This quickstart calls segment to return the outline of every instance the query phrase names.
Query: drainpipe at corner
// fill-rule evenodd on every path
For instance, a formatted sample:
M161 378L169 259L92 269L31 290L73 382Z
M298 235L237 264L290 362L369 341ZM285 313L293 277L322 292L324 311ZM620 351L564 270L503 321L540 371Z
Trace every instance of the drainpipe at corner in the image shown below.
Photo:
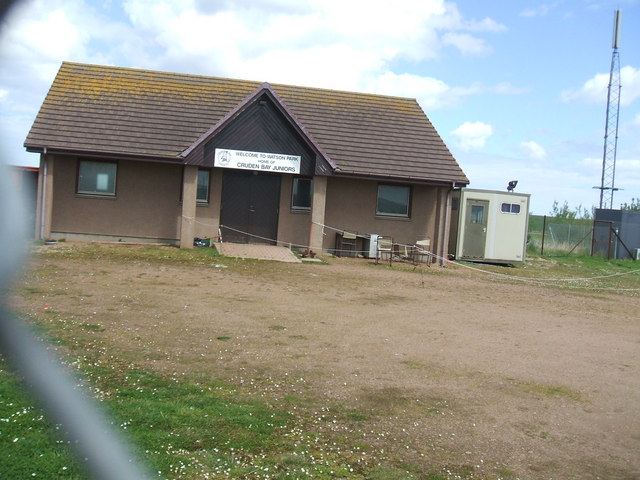
M47 177L47 148L45 145L43 152L42 158L43 168L43 174L42 183L40 203L40 218L39 233L40 231L39 240L46 240L44 237L46 210Z
M443 233L443 239L440 257L440 266L446 266L448 258L448 248L450 233L451 200L452 196L452 193L455 188L455 182L452 182L451 187L447 192L446 202L445 207L444 228Z

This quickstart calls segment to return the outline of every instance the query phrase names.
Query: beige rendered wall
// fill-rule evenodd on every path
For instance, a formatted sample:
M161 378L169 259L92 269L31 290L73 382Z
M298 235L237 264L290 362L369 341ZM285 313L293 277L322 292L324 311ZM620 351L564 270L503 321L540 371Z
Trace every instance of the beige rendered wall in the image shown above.
M293 175L282 175L280 195L280 201L278 225L278 243L284 245L292 244L294 248L301 249L307 246L309 239L311 216L311 211L295 211L291 209L291 200L293 180Z
M196 237L205 238L217 238L220 221L220 216L222 185L222 169L215 168L210 170L209 201L207 204L197 204L196 209L196 220L194 228Z
M182 196L180 228L180 240L179 244L180 248L193 248L193 240L195 236L197 193L198 167L193 165L183 166L182 183Z
M51 226L54 171L53 172L54 159L52 155L41 154L38 180L36 204L36 212L35 239L46 240L51 237Z
M364 234L374 233L385 236L393 237L394 242L400 243L413 244L420 239L431 238L433 248L438 240L435 234L439 208L438 188L420 185L413 185L412 190L411 217L407 219L403 218L380 217L376 216L377 189L378 181L373 181L328 177L325 224L334 229L352 231ZM325 229L326 236L322 248L329 249L335 246L335 230Z
M179 242L182 211L181 193L182 165L127 161L118 161L116 198L105 198L76 195L77 161L75 157L49 155L55 175L49 192L52 196L51 233L53 238L95 237L100 240L144 240L174 243ZM436 234L439 210L443 206L436 187L413 185L411 217L407 219L384 218L375 216L378 181L327 177L324 223L329 227L367 234L373 233L393 237L395 242L411 244L420 239L431 238L433 250L439 240ZM282 175L278 232L278 243L306 246L309 241L312 213L291 211L292 175ZM215 237L218 233L222 184L222 170L211 169L209 203L196 206L194 237ZM332 249L335 243L335 230L325 228L322 249Z
M183 166L144 162L118 161L116 197L112 198L82 196L76 194L77 159L75 157L55 156L55 175L53 185L53 207L51 231L59 237L67 233L100 236L153 239L159 241L173 241L178 240L181 210L180 193Z

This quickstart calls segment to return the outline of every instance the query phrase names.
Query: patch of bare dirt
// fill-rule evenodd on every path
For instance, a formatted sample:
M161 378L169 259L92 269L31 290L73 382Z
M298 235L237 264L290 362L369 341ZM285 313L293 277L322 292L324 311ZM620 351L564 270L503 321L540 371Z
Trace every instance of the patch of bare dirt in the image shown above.
M407 463L424 466L424 471L455 471L464 478L575 479L640 479L640 297L611 293L592 293L529 285L467 271L434 267L415 271L338 258L325 265L240 262L206 267L153 263L44 257L39 260L39 275L27 275L13 302L22 310L41 317L44 305L69 321L87 325L87 332L100 337L114 353L162 371L221 377L264 398L342 412L323 428L327 434L347 437Z

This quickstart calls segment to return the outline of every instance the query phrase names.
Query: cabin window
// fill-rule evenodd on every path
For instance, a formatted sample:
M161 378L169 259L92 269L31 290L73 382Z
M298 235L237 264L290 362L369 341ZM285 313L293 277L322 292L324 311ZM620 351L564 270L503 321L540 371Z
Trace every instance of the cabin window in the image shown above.
M519 214L521 208L519 204L503 203L501 205L501 211L502 213L506 213Z
M409 186L390 185L384 184L379 184L378 188L376 210L376 215L382 216L405 217L409 217L410 209L410 202L411 190Z
M483 205L471 205L471 224L485 224L485 209Z
M116 187L117 163L113 162L98 161L80 160L78 166L77 191L78 194L115 197Z
M293 179L292 191L291 206L292 210L301 211L308 211L311 209L312 179L309 178L295 177Z
M209 170L198 170L197 182L197 186L196 201L201 204L208 203L209 199L209 192L210 174Z

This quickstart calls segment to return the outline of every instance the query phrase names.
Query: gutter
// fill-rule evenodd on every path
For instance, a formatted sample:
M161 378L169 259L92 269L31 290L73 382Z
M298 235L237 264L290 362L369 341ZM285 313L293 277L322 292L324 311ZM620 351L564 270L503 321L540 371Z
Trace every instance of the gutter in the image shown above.
M357 173L352 171L345 171L338 168L334 174L337 177L350 178L366 180L374 180L389 183L393 183L404 184L409 183L430 186L437 186L441 187L451 185L454 189L457 187L465 187L469 184L460 181L442 180L429 179L413 176L406 176L402 177L394 176L387 176L376 174Z
M156 156L134 155L123 153L103 151L78 151L62 149L47 149L47 147L26 146L26 152L46 154L49 150L53 154L89 158L106 158L116 160L136 161L183 165L183 159L175 156Z

